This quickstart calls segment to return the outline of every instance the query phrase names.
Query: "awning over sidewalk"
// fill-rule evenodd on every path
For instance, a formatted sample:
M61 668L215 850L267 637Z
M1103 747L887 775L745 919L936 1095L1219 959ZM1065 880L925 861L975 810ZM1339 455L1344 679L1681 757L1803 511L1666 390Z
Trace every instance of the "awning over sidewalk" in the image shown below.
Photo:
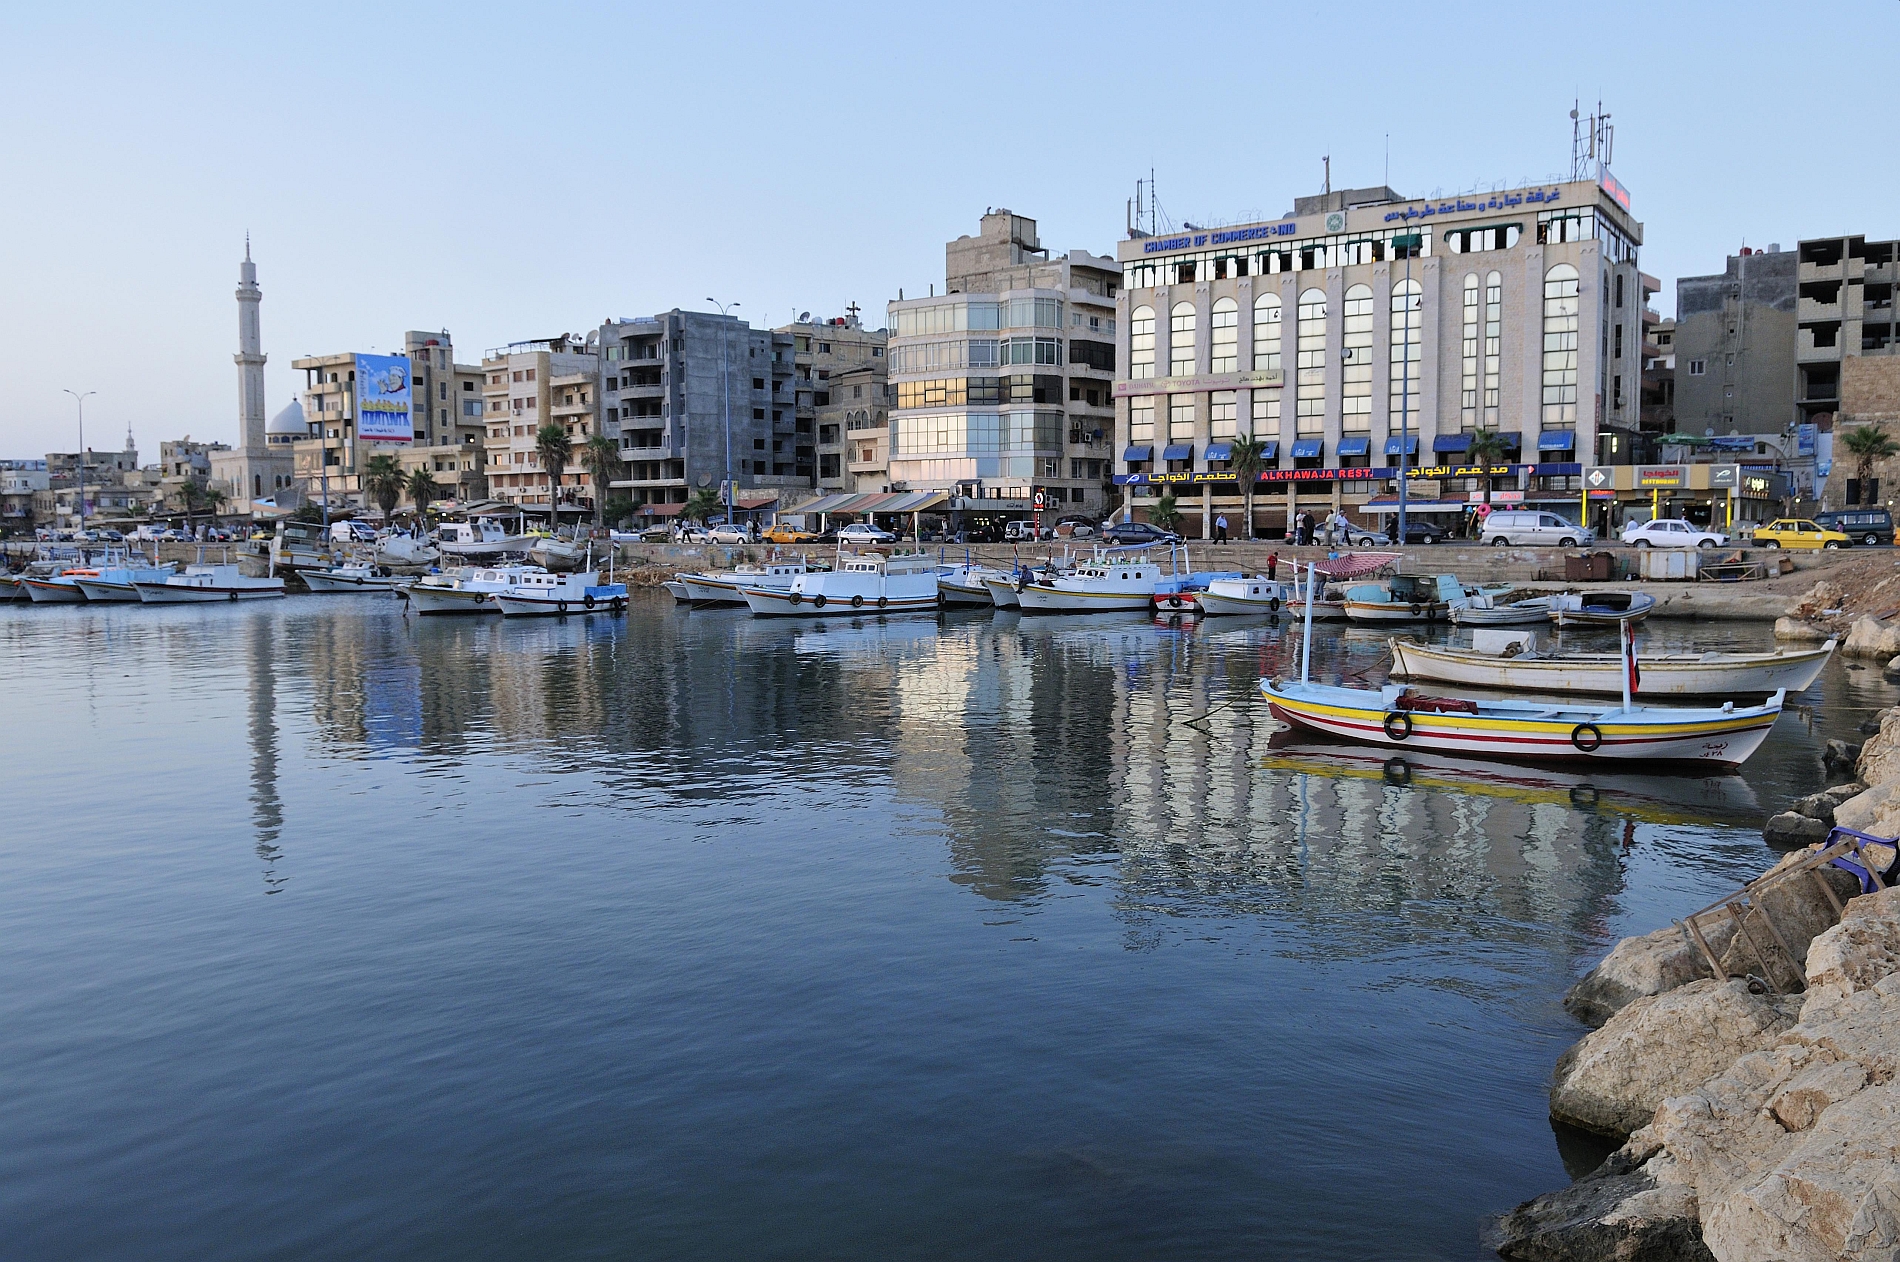
M866 513L909 513L935 510L949 501L949 494L940 490L896 493L846 493L823 496L785 510L793 514Z

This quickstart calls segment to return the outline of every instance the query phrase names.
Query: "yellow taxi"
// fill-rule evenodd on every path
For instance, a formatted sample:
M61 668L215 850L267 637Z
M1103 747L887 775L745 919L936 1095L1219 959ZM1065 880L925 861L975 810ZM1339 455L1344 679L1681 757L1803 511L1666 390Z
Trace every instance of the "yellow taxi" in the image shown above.
M781 523L770 527L763 532L762 539L771 543L790 544L815 541L819 537L816 533L795 528L789 525Z
M1847 546L1850 537L1843 532L1823 528L1814 521L1805 519L1779 519L1754 529L1753 540L1757 546L1772 548L1835 549Z

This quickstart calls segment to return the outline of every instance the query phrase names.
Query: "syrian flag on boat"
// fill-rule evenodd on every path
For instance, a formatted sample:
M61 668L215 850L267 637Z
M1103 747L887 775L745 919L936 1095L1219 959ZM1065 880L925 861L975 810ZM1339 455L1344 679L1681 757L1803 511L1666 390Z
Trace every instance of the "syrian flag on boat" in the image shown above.
M1624 644L1626 668L1629 690L1632 695L1639 691L1640 681L1640 671L1635 644L1634 622L1626 621L1622 623L1622 636Z

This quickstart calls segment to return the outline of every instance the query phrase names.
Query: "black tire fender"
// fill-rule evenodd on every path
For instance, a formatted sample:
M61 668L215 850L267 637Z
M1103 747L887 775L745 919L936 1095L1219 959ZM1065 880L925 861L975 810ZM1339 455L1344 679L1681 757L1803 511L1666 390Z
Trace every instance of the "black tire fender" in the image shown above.
M1414 617L1421 616L1424 612L1424 606L1418 603L1412 603L1409 607L1410 614Z
M1580 752L1592 753L1601 748L1603 741L1601 730L1594 723L1579 723L1571 733L1571 742Z
M885 609L888 605L888 597L884 595L880 595L875 602L878 609Z
M612 602L612 609L614 613L619 614L625 612L626 603L624 599L616 597Z
M827 598L822 592L813 596L812 602L815 609L821 609L825 607L827 603Z
M802 594L798 592L794 591L788 594L788 603L795 607L799 606L802 602Z
M556 604L558 614L565 615L569 612L568 602L564 600L558 600Z
M590 610L594 608L596 603L595 597L590 593L585 595L583 602L585 607Z
M853 608L862 608L865 602L862 594L854 594L851 598L850 602Z
M1386 735L1395 742L1406 740L1412 734L1414 725L1411 714L1403 711L1391 711L1386 714L1383 721L1383 727Z
M1269 612L1276 613L1281 609L1281 601L1279 597L1275 596L1269 598L1268 604Z
M239 593L233 589L228 598L233 602L239 601Z

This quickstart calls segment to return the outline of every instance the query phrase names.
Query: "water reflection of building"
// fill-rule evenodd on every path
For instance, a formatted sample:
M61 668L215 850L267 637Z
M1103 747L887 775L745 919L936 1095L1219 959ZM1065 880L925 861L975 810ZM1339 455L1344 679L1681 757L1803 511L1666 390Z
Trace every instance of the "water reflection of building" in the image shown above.
M249 618L243 638L248 690L247 734L251 752L250 798L255 836L255 852L264 865L263 876L267 894L278 892L285 880L278 869L284 853L278 843L283 828L283 812L277 789L278 761L278 737L276 711L276 657L274 639L277 632L277 620L264 616Z

